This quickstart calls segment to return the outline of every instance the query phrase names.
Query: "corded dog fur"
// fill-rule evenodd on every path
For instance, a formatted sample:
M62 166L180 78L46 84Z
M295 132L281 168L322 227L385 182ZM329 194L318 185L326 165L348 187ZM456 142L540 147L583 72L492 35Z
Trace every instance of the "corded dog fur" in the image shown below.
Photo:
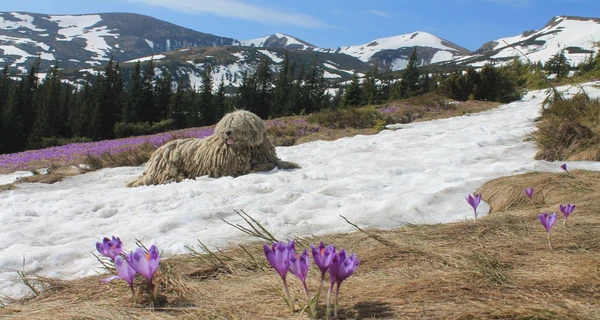
M151 156L142 175L136 180L129 182L126 186L131 187L161 184L180 181L206 175L210 177L217 178L224 176L238 176L254 172L271 170L276 167L282 169L289 169L300 168L296 163L282 161L277 157L274 145L270 139L263 120L251 112L243 110L238 110L225 115L217 124L213 135L202 139L193 138L174 140L158 148Z

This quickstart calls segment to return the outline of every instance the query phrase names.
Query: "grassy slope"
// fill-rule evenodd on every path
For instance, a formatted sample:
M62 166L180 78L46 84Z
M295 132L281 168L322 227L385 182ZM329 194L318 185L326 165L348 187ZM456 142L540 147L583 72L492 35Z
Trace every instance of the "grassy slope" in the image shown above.
M501 178L487 183L479 191L493 212L477 221L432 225L412 225L396 230L370 230L305 239L304 243L324 241L356 253L362 259L357 273L344 282L340 295L340 318L373 319L387 318L407 319L600 319L600 253L599 218L600 172L577 171L570 173L531 173ZM204 255L183 255L164 260L159 275L160 290L159 307L155 312L148 309L148 296L141 295L134 306L127 285L122 281L104 284L99 281L106 275L68 281L30 277L49 286L36 298L17 301L0 308L0 317L20 319L101 319L105 318L162 319L306 319L297 308L305 301L300 282L291 275L289 281L297 306L296 314L291 315L280 297L281 285L279 276L267 265L260 242L243 244L244 252L240 247L229 248L218 254L223 262L219 262ZM537 220L537 214L544 211L557 212L559 203L578 204L565 229L560 219L552 232L553 250L546 243L546 232ZM317 271L310 270L308 287L314 292L317 285ZM522 192L527 186L536 189L533 204ZM144 284L140 281L135 288L142 289Z

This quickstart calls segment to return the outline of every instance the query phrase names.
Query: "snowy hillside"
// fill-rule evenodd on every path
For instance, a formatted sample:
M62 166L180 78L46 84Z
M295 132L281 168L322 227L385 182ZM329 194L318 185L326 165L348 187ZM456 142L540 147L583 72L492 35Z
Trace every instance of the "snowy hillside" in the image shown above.
M420 62L419 65L425 65L438 62L451 60L456 57L465 55L470 53L470 51L457 45L431 34L424 32L418 31L413 33L384 38L376 39L366 44L345 47L341 47L335 50L336 53L342 53L356 57L363 61L377 63L381 66L389 67L392 70L399 70L404 69L413 50L417 46L417 55ZM323 49L321 50L331 52L332 49Z
M457 61L477 66L482 66L488 63L501 63L516 57L526 61L522 54L534 63L539 61L544 63L554 55L564 50L565 55L572 66L578 65L597 50L594 46L595 41L600 40L600 19L562 16L554 17L542 30L526 32L518 36L503 38L487 43L473 55L463 57Z
M194 31L163 21L146 16L128 13L110 13L75 15L51 15L32 13L0 12L0 64L8 64L22 71L26 71L37 57L41 57L41 69L44 70L58 62L61 68L86 68L103 65L113 56L116 61L124 61L185 47L227 45L236 44L235 40Z
M304 41L291 36L280 33L275 34L259 38L248 40L240 40L239 42L241 46L258 47L281 48L292 50L313 50L317 47Z

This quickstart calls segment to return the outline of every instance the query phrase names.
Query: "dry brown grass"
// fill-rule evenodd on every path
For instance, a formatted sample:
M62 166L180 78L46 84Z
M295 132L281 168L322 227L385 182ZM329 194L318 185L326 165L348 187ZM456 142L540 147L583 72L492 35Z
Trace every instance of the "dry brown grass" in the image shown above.
M345 234L333 234L307 240L311 242L324 241L357 253L361 260L358 271L344 282L340 295L340 318L357 319L600 319L600 218L600 172L576 171L570 173L530 173L501 178L487 183L479 191L492 208L490 214L476 221L431 225L410 225L397 230L366 230ZM227 249L217 254L223 262L196 254L177 256L164 260L158 274L160 286L159 307L153 311L148 308L148 297L141 296L137 305L133 304L127 285L122 281L103 284L98 276L71 281L42 280L50 285L37 297L12 303L0 308L0 318L25 319L307 319L298 311L292 316L279 294L281 287L279 276L266 264L261 241ZM545 231L537 220L537 214L544 211L558 212L558 204L569 202L577 205L566 228L558 222L552 230L553 250L547 245ZM290 275L289 282L298 307L305 302L300 282ZM309 287L314 293L318 276L313 264L309 277ZM524 196L525 187L534 187L535 206Z

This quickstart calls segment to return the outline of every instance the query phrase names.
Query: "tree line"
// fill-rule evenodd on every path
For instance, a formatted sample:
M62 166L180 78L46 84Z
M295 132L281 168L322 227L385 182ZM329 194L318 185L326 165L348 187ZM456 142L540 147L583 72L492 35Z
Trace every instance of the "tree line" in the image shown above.
M158 66L151 60L142 65L139 61L131 68L124 70L111 58L100 71L87 77L82 85L74 85L65 80L57 64L49 70L43 80L39 79L39 58L30 68L26 74L19 77L10 74L7 64L0 75L0 153L9 153L75 142L104 140L214 124L226 113L236 108L252 111L264 119L313 113L324 109L356 107L407 98L435 91L458 100L474 99L507 102L521 98L519 88L546 79L546 75L554 72L564 77L565 64L564 53L558 54L548 61L543 72L541 64L529 65L516 60L502 67L485 66L478 70L456 66L454 71L418 68L417 50L415 47L405 69L399 72L379 72L378 65L362 77L355 73L350 81L325 79L323 68L314 60L311 65L291 62L287 54L277 68L265 57L253 72L242 72L240 85L235 93L227 93L223 78L217 86L212 77L212 66L207 64L201 74L201 84L197 87L191 87L187 76L175 77L166 66ZM599 69L600 59L596 56L579 69L595 73Z

